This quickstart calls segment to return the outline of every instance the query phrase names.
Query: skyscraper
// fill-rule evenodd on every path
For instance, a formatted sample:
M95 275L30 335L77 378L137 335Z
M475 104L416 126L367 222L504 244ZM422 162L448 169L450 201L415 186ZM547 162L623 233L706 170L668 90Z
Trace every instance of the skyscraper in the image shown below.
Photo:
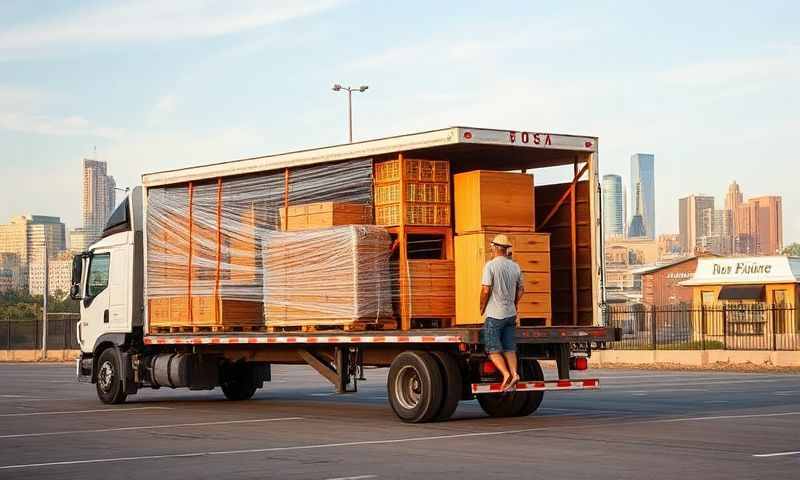
M0 252L13 254L17 260L19 268L19 282L17 287L22 288L27 287L27 282L29 267L32 263L43 262L44 245L47 244L48 257L53 258L66 248L65 225L61 222L59 217L36 215L22 215L24 216L13 217L8 224L0 225Z
M649 154L638 153L631 156L631 184L630 182L631 208L635 211L637 203L635 196L639 192L641 204L641 213L644 232L643 237L650 239L655 239L655 198L654 165L654 154ZM629 236L634 236L630 231Z
M733 212L743 203L743 195L737 182L734 181L729 185L725 200L725 209L730 210Z
M603 217L605 233L606 238L621 237L625 234L624 200L624 196L622 188L622 178L618 175L603 175Z
M634 195L634 214L631 219L630 225L628 231L628 238L648 238L643 215L643 202L641 192L641 183L635 185L636 189Z
M782 198L778 196L763 196L748 199L737 208L735 216L735 245L737 253L753 255L775 255L783 248L782 227Z
M107 219L115 207L115 189L116 185L113 177L107 175L107 164L103 161L83 159L83 199L82 203L84 228L87 244L91 244L100 238Z
M708 223L704 222L705 210L714 210L714 197L710 196L696 195L691 195L687 197L679 199L679 232L681 248L687 254L694 254L698 244L698 238L706 236L710 233L706 228Z

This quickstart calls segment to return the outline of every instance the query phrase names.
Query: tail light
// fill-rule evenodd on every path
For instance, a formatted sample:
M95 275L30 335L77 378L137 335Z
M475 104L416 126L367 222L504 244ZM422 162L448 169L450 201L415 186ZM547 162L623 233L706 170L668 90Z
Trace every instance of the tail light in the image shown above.
M482 363L481 370L483 375L492 375L496 373L497 369L493 363L493 362L487 360Z
M574 357L570 359L571 366L570 364L571 370L588 370L588 359L585 357Z

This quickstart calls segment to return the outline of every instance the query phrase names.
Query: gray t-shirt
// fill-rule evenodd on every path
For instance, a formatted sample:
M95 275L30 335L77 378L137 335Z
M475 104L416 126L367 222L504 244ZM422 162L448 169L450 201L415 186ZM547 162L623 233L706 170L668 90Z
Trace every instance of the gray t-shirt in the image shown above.
M484 313L485 317L501 319L517 315L515 303L517 291L521 287L523 280L521 269L517 263L506 257L498 256L485 264L482 275L482 286L491 286L491 293Z

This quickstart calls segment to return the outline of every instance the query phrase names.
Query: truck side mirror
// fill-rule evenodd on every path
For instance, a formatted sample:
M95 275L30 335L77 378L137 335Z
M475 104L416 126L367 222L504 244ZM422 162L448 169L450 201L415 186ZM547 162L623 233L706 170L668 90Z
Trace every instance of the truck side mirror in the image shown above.
M81 294L81 280L84 254L80 254L73 257L71 277L70 296L71 300L79 300L82 298Z

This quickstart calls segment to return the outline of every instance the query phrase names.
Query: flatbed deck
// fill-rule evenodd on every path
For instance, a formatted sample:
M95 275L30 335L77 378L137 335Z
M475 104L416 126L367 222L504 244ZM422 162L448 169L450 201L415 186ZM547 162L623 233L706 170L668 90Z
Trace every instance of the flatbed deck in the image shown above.
M482 344L481 327L475 327L428 329L351 332L333 330L322 332L236 332L214 333L209 332L195 333L159 333L145 335L144 340L145 345L216 344L363 344L427 343ZM517 327L517 342L546 344L565 343L607 342L615 341L615 328L599 326L560 326L558 327Z

